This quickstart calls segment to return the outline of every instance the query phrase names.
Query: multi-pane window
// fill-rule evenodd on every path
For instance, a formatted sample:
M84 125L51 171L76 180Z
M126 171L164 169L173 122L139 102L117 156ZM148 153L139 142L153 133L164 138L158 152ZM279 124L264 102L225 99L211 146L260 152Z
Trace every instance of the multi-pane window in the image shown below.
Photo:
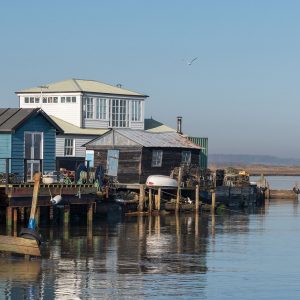
M66 138L65 140L64 151L64 155L67 156L74 156L74 139L70 138Z
M139 100L131 100L131 121L141 121L141 101Z
M49 97L43 96L42 99L42 103L58 103L58 97L54 97L50 96ZM35 98L35 103L39 103L39 98ZM30 103L32 103L34 102L30 100Z
M152 153L152 161L151 166L154 167L161 167L162 165L163 150L153 150Z
M191 161L191 151L182 151L182 157L181 161L183 164L190 165Z
M93 98L85 98L84 101L84 117L87 119L93 119L94 114L93 109Z
M96 98L96 119L105 120L106 118L106 99L104 98Z
M43 152L43 134L40 132L25 132L24 136L25 144L25 159L41 159L43 158L42 154Z
M110 112L111 110L111 126L114 127L128 127L128 123L127 106L127 101L122 99L111 99Z
M24 99L24 103L39 103L39 98L37 97L25 97Z
M74 95L73 97L69 96L63 96L65 97L61 97L61 103L76 103L76 98Z

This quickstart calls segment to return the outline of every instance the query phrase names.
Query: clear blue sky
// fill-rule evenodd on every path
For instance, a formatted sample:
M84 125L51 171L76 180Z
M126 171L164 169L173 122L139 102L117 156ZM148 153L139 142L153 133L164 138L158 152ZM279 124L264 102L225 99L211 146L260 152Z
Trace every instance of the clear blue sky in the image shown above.
M209 137L209 153L270 154L285 157L300 157L299 121L300 117L300 68L300 1L254 0L250 1L236 0L203 1L149 0L65 1L61 0L41 1L1 1L0 18L0 35L1 39L0 56L0 107L16 107L18 103L14 91L70 78L94 79L112 84L121 83L124 87L149 95L146 106L146 116L154 118L174 127L177 115L183 115L183 131L189 135ZM199 57L190 67L185 61L194 57Z

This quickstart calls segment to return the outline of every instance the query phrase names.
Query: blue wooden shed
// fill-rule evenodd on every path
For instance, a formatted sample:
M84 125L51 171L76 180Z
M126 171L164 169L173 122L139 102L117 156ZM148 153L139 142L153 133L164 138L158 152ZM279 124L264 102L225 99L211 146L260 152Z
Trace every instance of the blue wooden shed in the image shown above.
M56 168L56 156L55 152L56 146L56 134L62 131L58 125L40 108L0 108L0 171L2 174L7 172L15 174L23 181L29 182L33 180L33 176L36 171L45 172L54 171Z

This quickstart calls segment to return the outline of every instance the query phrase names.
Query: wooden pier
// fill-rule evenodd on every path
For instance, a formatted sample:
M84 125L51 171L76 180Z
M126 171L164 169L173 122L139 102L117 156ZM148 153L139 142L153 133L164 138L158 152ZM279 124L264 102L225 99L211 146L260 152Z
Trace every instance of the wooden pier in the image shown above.
M36 218L37 225L38 223L39 225L42 212L47 214L48 224L53 221L56 208L50 200L56 195L61 195L62 201L57 206L61 207L63 212L62 222L64 225L68 225L70 221L71 206L80 206L85 207L87 218L87 224L91 226L93 221L93 210L95 205L97 188L92 184L69 184L69 185L54 183L56 184L40 184L38 199ZM15 229L19 221L23 221L28 215L28 210L31 206L31 199L33 191L33 183L25 183L21 184L16 184L0 185L0 209L5 210L6 218L6 224L8 229L14 227Z

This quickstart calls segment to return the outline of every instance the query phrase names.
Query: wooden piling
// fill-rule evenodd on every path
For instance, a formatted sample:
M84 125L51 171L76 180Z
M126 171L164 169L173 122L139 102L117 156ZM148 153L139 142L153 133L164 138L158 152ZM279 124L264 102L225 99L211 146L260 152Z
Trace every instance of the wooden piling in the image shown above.
M35 229L35 218L37 207L38 196L40 184L41 173L39 172L34 175L34 184L32 201L30 215L29 221L28 228L33 229Z
M199 185L196 185L195 192L195 212L198 213L199 211Z
M91 204L88 204L87 211L87 226L90 227L93 225L93 203L89 203Z
M18 208L14 208L13 211L13 222L14 234L12 235L17 236L17 230L18 214Z
M215 203L216 205L215 201L216 203L215 198L215 190L213 190L211 194L212 198L211 210L214 211L215 211Z
M157 199L157 210L160 211L161 205L161 188L162 187L158 188Z
M64 226L68 226L69 225L70 217L70 205L65 205L64 208L64 219L63 217Z
M49 224L51 224L53 222L54 210L53 206L50 206L49 209Z
M12 220L13 208L8 206L6 209L6 224L7 228L11 228L12 226Z
M152 190L150 187L149 192L149 209L148 207L149 210L150 215L152 211Z
M179 166L178 182L177 193L176 202L176 206L175 211L178 212L179 210L180 199L181 193L181 184L182 168L180 167Z
M138 210L139 212L143 212L144 208L145 193L144 186L143 184L140 184L139 202L138 206Z

